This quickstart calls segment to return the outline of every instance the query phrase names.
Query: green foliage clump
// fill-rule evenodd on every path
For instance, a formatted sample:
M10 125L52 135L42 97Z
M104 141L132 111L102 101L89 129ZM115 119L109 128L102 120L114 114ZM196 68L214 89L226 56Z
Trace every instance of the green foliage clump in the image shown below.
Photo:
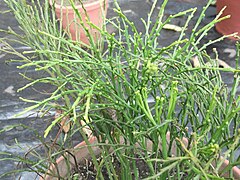
M147 179L165 178L182 179L220 179L225 172L230 171L233 166L239 165L239 160L234 159L234 154L239 148L239 140L240 98L236 94L239 83L239 44L237 44L238 55L236 59L236 68L219 68L216 59L211 58L205 51L206 47L227 37L227 35L215 40L211 40L203 45L199 44L210 29L218 22L223 19L219 15L210 23L202 27L200 25L206 10L211 3L210 0L204 8L189 38L185 34L189 23L194 16L196 7L170 16L163 22L164 9L168 1L164 0L155 22L151 22L152 17L157 1L155 0L146 20L142 20L145 27L144 33L138 31L134 23L130 21L122 11L117 2L114 2L116 17L105 21L118 29L116 33L110 34L106 31L106 27L100 28L89 22L90 27L100 32L102 37L97 43L89 33L88 28L78 24L85 29L90 41L90 45L68 39L65 32L59 25L54 15L54 8L49 7L48 0L41 7L39 2L28 5L22 1L7 0L6 2L12 10L25 35L17 38L19 42L33 49L22 54L12 51L20 56L22 64L19 69L33 67L36 71L45 72L46 76L33 80L20 90L27 88L39 83L48 84L56 88L45 100L37 101L23 99L24 101L34 103L26 111L37 109L44 114L51 110L59 109L63 112L60 117L55 119L45 132L44 136L47 137L52 128L65 117L69 117L71 128L68 136L79 133L89 145L85 131L88 127L97 138L105 161L98 164L95 154L91 153L94 164L101 178L101 168L105 167L112 176L111 179L128 179L132 169L136 178L139 174L134 155L142 156L149 168L150 175ZM161 47L158 40L164 25L168 24L173 18L187 16L186 23L179 34L179 39L165 47ZM234 81L232 89L228 89L221 78L221 71L232 73ZM115 154L121 165L121 178L111 164L110 153ZM200 66L192 67L192 59L197 56ZM221 166L228 157L229 165L222 171ZM34 53L34 59L24 55ZM57 149L51 152L63 153L63 150ZM68 138L61 143L67 144ZM80 13L76 13L81 22ZM53 153L48 156L55 157L57 156ZM231 171L230 176L234 177Z

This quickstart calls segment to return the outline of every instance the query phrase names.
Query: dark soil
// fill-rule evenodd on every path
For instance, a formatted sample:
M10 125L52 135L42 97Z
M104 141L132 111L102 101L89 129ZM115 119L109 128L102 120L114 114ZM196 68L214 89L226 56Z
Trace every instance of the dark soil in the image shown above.
M147 178L152 176L150 172L150 169L146 161L139 155L135 155L135 157L133 158L129 158L126 160L130 162L130 166L131 172L130 171L126 178L122 176L123 174L121 164L118 159L116 155L114 155L109 158L115 171L116 171L117 179L130 179L131 176L133 180L139 180ZM97 177L97 171L94 167L94 163L90 160L86 160L82 163L78 165L77 169L72 173L74 177L71 179L76 180L94 180L98 179L99 175L99 173ZM182 180L189 179L188 175L190 175L186 172L177 175L177 172L175 168L174 168L168 172L171 176L170 179L174 179L179 178L178 175L180 175L180 180ZM107 169L106 168L101 161L104 159L102 158L98 158L98 165L102 165L103 167L101 171L103 176L103 179L106 180L114 179L113 175L108 173ZM159 163L156 163L153 168L156 174L154 174L154 175L158 174L161 170L160 166L163 164ZM138 175L134 174L133 161L135 161L138 173ZM110 167L109 163L108 166ZM106 160L105 163L106 165Z
M97 172L94 167L93 162L90 160L85 160L85 162L81 164L78 165L78 170L73 173L74 175L78 174L79 179L84 180L93 180L97 179ZM149 168L147 164L144 160L137 156L134 160L135 162L136 160L136 164L138 171L139 174L137 179L142 179L148 177L149 177ZM112 161L112 164L115 170L118 177L118 179L122 179L121 176L121 165L119 161L116 157L117 156L113 156L111 157ZM102 172L104 180L110 180L109 175L107 170L104 166L102 169ZM133 168L131 168L132 170L129 176L132 176L132 179L136 179L134 175ZM98 159L100 165L101 158ZM131 161L130 158L129 161Z

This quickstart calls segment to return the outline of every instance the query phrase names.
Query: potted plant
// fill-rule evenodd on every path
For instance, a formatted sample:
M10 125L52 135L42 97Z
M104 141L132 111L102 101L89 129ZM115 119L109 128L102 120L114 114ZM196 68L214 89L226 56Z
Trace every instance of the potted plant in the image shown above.
M89 37L92 37L95 41L99 39L100 35L96 29L91 26L91 28L90 29L89 23L93 24L99 28L103 28L103 25L105 17L107 12L108 4L108 0L49 0L50 4L54 7L57 18L59 19L62 26L66 31L71 38L75 41L77 40L89 45ZM90 32L91 36L88 35Z
M240 32L240 23L239 14L240 4L238 1L232 0L217 0L216 2L216 6L218 14L225 6L225 8L221 16L222 17L229 16L228 19L221 21L216 24L216 30L220 33L224 35L235 33L237 33L238 37L229 37L234 40L238 40L239 38L238 39Z
M105 29L98 29L106 43L106 49L101 49L92 42L90 51L65 38L61 31L56 31L57 24L55 19L50 15L45 16L40 14L50 10L47 2L32 11L32 7L13 0L5 1L15 14L18 21L25 34L21 37L21 41L34 49L30 51L25 51L24 55L34 52L34 56L25 56L14 51L21 59L23 64L18 68L25 68L34 67L36 71L43 71L45 76L32 81L21 90L39 83L46 83L56 88L46 99L40 101L32 100L24 100L33 103L26 111L37 109L44 114L53 109L61 109L61 114L49 124L44 133L44 138L48 136L57 123L64 119L64 123L71 125L63 140L59 138L47 147L47 157L43 159L27 159L33 170L45 179L62 178L72 179L84 178L90 176L97 179L109 178L114 179L171 179L221 179L225 177L238 179L240 175L238 167L239 161L234 156L239 147L240 132L239 128L240 110L240 100L236 93L239 85L239 71L238 67L219 68L218 57L212 59L205 51L207 46L228 37L224 36L203 45L199 44L209 30L219 19L215 19L205 27L199 28L199 24L204 17L206 7L202 11L197 23L189 37L185 36L186 29L197 8L190 9L170 16L163 22L164 9L168 1L164 0L154 23L150 21L156 7L157 0L155 0L147 19L144 23L146 28L144 33L138 31L134 23L129 20L124 14L116 1L114 1L117 17L108 22L118 28L118 34L109 34ZM179 35L179 39L164 47L159 46L158 41L163 26L173 19L187 15L187 20ZM231 89L227 88L221 78L221 71L232 73L234 82ZM74 134L85 140L74 149L70 142ZM24 14L25 10L40 15L33 20ZM45 21L45 27L35 25ZM240 52L240 45L237 43L236 50ZM195 66L191 66L194 57ZM11 50L11 46L5 43L7 47ZM210 0L206 6L211 5Z

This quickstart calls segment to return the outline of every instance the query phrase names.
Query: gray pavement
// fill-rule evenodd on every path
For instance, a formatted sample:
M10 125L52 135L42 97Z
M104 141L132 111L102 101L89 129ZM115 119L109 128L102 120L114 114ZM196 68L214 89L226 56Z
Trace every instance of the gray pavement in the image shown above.
M25 114L20 117L13 117L16 113L20 112L29 105L19 100L19 97L23 97L31 99L42 99L46 95L37 93L34 89L31 89L18 93L17 89L23 86L28 82L18 74L22 71L16 68L20 64L6 62L6 60L13 59L16 57L14 57L0 52L0 128L15 124L24 124L32 127L37 130L41 134L52 119L52 113L43 118L39 118L37 112L30 112L29 114ZM16 127L9 131L0 134L0 153L1 151L22 155L25 153L24 149L15 146L15 139L17 139L20 145L25 148L34 146L39 143L35 135L32 131L20 127ZM140 18L146 18L151 6L151 0L118 0L125 13L130 19L136 23L139 30L143 30L143 25L140 20ZM198 7L197 15L191 23L187 32L190 33L191 29L194 25L201 9L206 2L205 0L170 0L165 12L165 18L169 15L193 7ZM219 53L219 57L230 65L235 67L235 57L228 53L233 51L235 42L229 40L225 40L212 46L207 49L211 56L213 54L212 49L216 47ZM21 31L18 27L18 25L13 15L9 14L0 14L0 29L7 29L9 26L18 33L21 34ZM179 33L172 31L164 30L160 39L160 44L164 46L177 39ZM17 167L15 162L10 161L0 162L0 174L1 174ZM215 7L213 6L208 9L206 17L203 22L203 25L209 23L214 17L216 13ZM213 28L203 42L204 43L210 39L215 39L220 36ZM232 75L228 73L224 73L223 79L231 89L232 81ZM41 76L40 74L36 74L32 68L24 72L33 77ZM170 23L181 26L184 22L184 18L179 18ZM0 11L4 11L9 10L3 0L0 0ZM24 174L22 179L30 180L35 178L32 174ZM108 14L108 18L114 16L111 0ZM42 91L51 92L51 87L34 87L37 89L41 89ZM22 51L29 47L24 47L14 44L18 51ZM9 37L11 36L3 32L0 32L0 38L5 37ZM19 176L14 177L8 177L3 179L15 179ZM109 26L109 31L114 31L114 28ZM162 0L158 0L158 6L161 4ZM53 138L57 130L57 128L52 134ZM240 95L240 88L238 88L238 92Z

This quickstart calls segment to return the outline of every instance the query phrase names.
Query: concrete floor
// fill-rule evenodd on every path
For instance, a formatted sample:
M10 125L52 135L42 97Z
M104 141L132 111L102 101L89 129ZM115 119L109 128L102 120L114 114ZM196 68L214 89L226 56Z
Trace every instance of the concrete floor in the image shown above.
M20 117L14 117L15 114L22 111L22 110L29 105L19 100L19 97L41 99L45 96L37 93L33 89L18 93L17 89L23 86L27 81L22 78L19 74L21 71L15 67L19 64L17 63L8 63L5 61L15 57L5 54L0 51L0 127L3 128L7 126L21 123L37 129L41 134L46 127L51 119L52 115L50 114L44 118L38 118L37 113L33 112L28 114L25 114ZM17 127L12 130L5 133L0 134L0 152L16 153L22 155L25 151L15 146L15 139L17 138L20 145L26 148L39 144L35 137L34 133L21 127ZM139 30L143 30L143 25L140 20L140 18L146 18L151 6L152 0L118 0L125 13L130 19L136 23ZM189 29L186 33L191 33L191 29L195 24L198 15L206 1L207 0L170 0L167 6L164 18L171 14L194 7L198 7L198 10L194 19L190 24ZM221 42L211 46L207 50L211 56L213 54L212 49L215 48L218 50L220 59L224 60L226 62L231 66L235 67L235 57L229 57L230 54L226 52L226 49L234 49L235 42L230 40L225 40ZM22 34L14 17L10 14L6 15L0 14L0 29L7 29L9 26L18 33ZM179 33L172 31L164 30L160 38L162 47L177 39ZM16 164L12 161L0 162L0 174L1 174L11 169L16 168ZM211 6L207 11L206 17L203 22L203 25L209 23L214 17L216 13L215 7ZM221 36L213 28L202 43L204 43L210 39L214 39ZM233 80L231 74L225 72L223 79L230 88ZM4 11L9 10L3 0L0 0L0 11ZM179 18L170 23L172 23L180 26L183 25L183 19ZM35 178L30 174L24 174L23 179L30 180ZM112 4L110 0L110 7L108 13L108 17L114 16L112 9ZM16 44L15 46L18 51L25 51L23 50L29 47L21 47ZM33 76L39 76L30 68L27 73ZM10 36L3 32L0 32L0 38ZM39 87L37 88L49 90L49 87ZM18 177L9 177L4 179L15 179ZM162 0L158 0L158 6L161 4ZM115 28L108 27L112 32ZM238 88L238 92L240 95L240 88ZM1 50L1 43L0 48Z

